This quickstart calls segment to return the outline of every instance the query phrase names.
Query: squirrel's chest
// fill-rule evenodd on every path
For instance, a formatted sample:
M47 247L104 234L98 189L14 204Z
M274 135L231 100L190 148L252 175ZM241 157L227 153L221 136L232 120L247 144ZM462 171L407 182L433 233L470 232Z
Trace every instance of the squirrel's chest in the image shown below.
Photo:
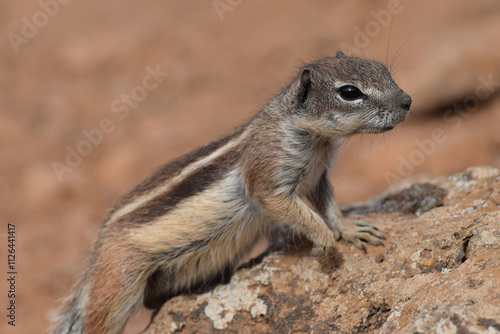
M328 145L317 150L312 153L311 155L305 156L302 162L304 167L304 171L300 178L300 180L297 189L299 196L306 196L318 183L323 174L329 170L332 166L333 161L335 153L331 146Z

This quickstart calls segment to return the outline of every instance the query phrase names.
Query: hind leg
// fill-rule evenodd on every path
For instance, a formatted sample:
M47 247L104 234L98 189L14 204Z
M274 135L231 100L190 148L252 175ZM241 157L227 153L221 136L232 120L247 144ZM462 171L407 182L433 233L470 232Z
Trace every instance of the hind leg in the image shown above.
M104 243L94 253L86 284L88 291L83 316L85 327L85 333L118 333L122 331L128 320L137 310L141 304L150 269L154 264L148 265L149 259L143 254L136 251L127 244L123 244L117 239L112 242Z

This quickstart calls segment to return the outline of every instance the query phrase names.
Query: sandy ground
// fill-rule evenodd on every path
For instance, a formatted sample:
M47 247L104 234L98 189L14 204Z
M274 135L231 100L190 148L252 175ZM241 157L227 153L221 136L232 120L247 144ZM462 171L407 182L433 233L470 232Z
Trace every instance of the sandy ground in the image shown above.
M175 157L220 136L252 116L295 75L302 62L333 54L339 49L388 63L398 84L413 97L412 116L387 135L354 137L341 150L333 180L337 199L344 203L367 199L381 192L394 182L416 173L449 174L473 165L492 165L500 168L500 101L498 93L500 77L500 4L495 1L319 1L189 1L95 2L42 0L0 3L0 77L0 237L0 283L0 333L40 333L45 329L80 271L104 216L113 203L157 167ZM8 295L7 236L9 223L15 225L16 327L9 326L6 309L11 299ZM137 97L127 105L123 97L131 94ZM155 82L146 77L153 72L157 73ZM76 157L75 150L86 155Z

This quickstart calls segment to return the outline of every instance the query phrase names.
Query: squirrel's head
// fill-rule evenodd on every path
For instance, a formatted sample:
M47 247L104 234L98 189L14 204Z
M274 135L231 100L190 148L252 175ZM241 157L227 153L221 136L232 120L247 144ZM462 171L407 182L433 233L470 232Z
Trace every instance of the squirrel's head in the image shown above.
M389 130L406 119L412 100L393 80L387 68L381 63L348 56L338 50L335 58L329 57L307 65L302 68L298 77L291 86L290 92L293 98L294 112L300 125L318 134L335 137L339 137L361 133L381 133Z

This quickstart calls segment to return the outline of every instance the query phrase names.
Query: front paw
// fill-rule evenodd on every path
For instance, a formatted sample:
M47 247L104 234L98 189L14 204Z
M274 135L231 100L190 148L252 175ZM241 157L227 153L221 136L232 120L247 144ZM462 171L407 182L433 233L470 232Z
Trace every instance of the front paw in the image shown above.
M342 238L347 241L351 242L354 246L362 250L366 253L366 249L364 243L367 243L376 246L384 246L381 240L386 240L385 236L380 232L376 226L360 221L351 221L343 218L341 229Z
M312 235L308 236L309 240L313 242L314 246L312 250L312 254L316 256L323 256L329 253L331 248L335 245L336 242L334 234L331 231L327 230L320 234Z

